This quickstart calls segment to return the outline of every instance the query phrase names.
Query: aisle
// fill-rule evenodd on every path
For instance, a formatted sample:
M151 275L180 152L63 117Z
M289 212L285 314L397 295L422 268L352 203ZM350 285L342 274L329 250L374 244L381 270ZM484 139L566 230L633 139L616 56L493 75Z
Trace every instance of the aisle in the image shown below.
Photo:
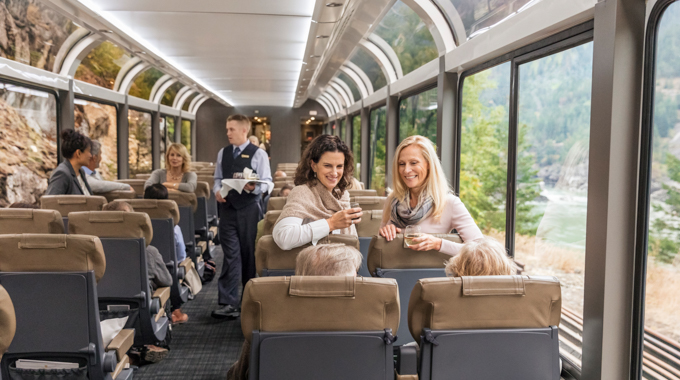
M173 327L173 338L169 355L165 360L159 363L144 366L134 373L134 379L156 379L160 380L181 379L209 380L226 379L227 369L237 360L243 340L239 319L230 321L221 321L213 319L210 315L212 310L217 309L217 275L214 280L204 285L203 289L194 300L190 301L183 307L183 311L191 317L187 323ZM215 250L218 275L221 271L222 255L221 247Z

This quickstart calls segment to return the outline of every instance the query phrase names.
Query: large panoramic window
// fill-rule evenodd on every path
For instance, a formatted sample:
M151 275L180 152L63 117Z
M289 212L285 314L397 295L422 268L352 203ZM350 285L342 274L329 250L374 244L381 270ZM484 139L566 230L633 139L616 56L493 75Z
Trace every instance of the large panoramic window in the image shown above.
M165 119L166 127L167 134L166 137L167 146L175 142L175 118L171 116L164 116L163 118Z
M380 66L376 61L373 56L368 53L365 48L359 46L350 61L358 66L368 77L373 87L374 91L386 86L387 81L383 72Z
M187 149L190 155L192 152L191 129L192 124L193 123L189 120L182 120L181 123L181 142Z
M515 259L524 264L524 274L556 276L559 280L562 288L562 308L566 314L582 318L583 311L589 148L592 78L593 44L588 43L533 61L519 65L519 96L516 170ZM580 352L571 352L573 358L580 364Z
M677 291L680 280L680 180L680 120L677 113L680 108L680 52L677 48L680 42L680 3L676 2L666 8L659 21L656 48L655 83L646 84L653 87L653 111L651 146L651 170L649 190L649 219L644 308L645 356L651 333L655 340L667 340L669 345L677 345L680 340L680 298ZM661 376L650 372L655 369L643 364L643 378L673 378L669 375Z
M362 98L361 94L359 90L356 86L356 83L346 74L342 72L339 72L338 77L338 79L344 82L349 87L352 94L355 102L361 99Z
M168 143L167 128L167 123L165 117L160 117L159 123L160 131L160 168L165 169L165 157L166 147Z
M171 107L178 92L184 86L183 84L179 82L175 82L166 90L161 100L161 104Z
M438 51L434 40L427 26L411 8L401 1L397 1L383 18L373 33L389 44L397 56L402 68L403 74L405 75L438 57Z
M361 116L357 115L352 117L352 138L351 147L353 152L355 165L354 176L357 178L361 178L361 163L362 159L361 152Z
M121 68L131 57L126 51L119 47L108 41L104 41L97 47L92 50L88 54L82 61L75 73L75 79L110 89L114 88L115 80Z
M399 142L408 136L419 135L429 138L432 142L436 144L437 136L437 88L433 89L414 95L400 101L399 108Z
M148 100L150 96L153 87L157 80L161 78L164 74L159 70L155 68L151 67L138 75L131 86L129 91L129 95Z
M383 196L385 193L386 158L386 106L381 107L370 111L369 155L369 164L368 169L369 177L368 181L370 185L369 188L377 190L379 196Z
M344 118L339 121L339 137L344 141L346 140L345 121L345 119Z
M461 148L459 185L460 183L460 198L470 212L476 223L485 234L493 237L501 242L505 242L507 183L507 167L509 112L510 62L464 77L461 113Z
M503 21L514 13L521 12L525 6L529 6L537 2L536 0L532 1L528 0L501 0L481 1L459 0L449 0L453 4L464 24L468 38L482 32L490 27Z
M145 173L150 173L152 169L152 116L150 113L138 111L130 109L128 112L129 132L129 166L130 174L133 179L136 174Z
M0 207L5 207L15 202L36 203L46 190L51 172L57 165L57 104L56 97L51 93L30 89L9 84L0 83L0 120L3 125L0 129Z
M183 105L180 105L183 111L189 111L189 107L191 103L194 99L199 93L197 92L195 92L192 94L185 100Z
M105 180L114 180L118 178L117 152L117 111L114 106L81 99L75 99L74 116L76 130L101 143L101 153L102 159L98 171Z

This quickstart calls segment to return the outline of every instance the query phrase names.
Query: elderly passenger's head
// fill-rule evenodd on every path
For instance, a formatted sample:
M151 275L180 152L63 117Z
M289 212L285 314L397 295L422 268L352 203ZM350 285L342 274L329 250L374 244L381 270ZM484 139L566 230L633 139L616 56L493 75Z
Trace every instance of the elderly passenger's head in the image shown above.
M357 249L343 244L320 244L306 248L299 253L296 260L296 267L295 274L301 276L356 276L359 268L362 262L362 255Z
M350 185L353 172L354 163L352 153L348 146L338 136L326 135L321 135L313 140L304 151L303 156L296 171L295 178L295 185L303 185L314 186L317 182L320 183L334 195L337 199L341 198L344 192Z
M283 178L287 177L287 175L284 171L278 170L275 173L275 178Z
M172 169L179 170L183 173L190 171L191 167L191 157L187 149L184 145L177 143L173 143L168 146L165 157L165 165L166 169L170 170Z
M294 185L290 184L285 184L281 189L279 193L279 196L282 197L287 197L292 189L293 189Z
M110 202L106 204L102 207L102 211L117 211L130 212L134 212L134 210L132 206L128 203L124 201L117 201L113 202Z
M87 166L89 170L95 171L100 165L102 159L101 152L101 143L96 140L91 140L91 157Z
M256 146L259 147L260 143L259 144L259 139L254 135L250 135L248 139L250 142L251 143Z
M457 277L466 276L511 275L517 274L517 267L513 260L508 256L504 246L493 238L485 237L486 238L466 242L458 255L450 259L446 264L445 270L448 276L453 276Z

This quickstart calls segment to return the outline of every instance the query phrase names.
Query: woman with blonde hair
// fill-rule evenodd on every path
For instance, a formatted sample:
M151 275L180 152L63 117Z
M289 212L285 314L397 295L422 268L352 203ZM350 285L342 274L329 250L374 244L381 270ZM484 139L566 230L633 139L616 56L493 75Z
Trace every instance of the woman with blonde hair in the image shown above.
M417 243L408 247L416 251L434 250L455 256L463 245L429 235L437 233L448 233L455 229L464 242L481 239L483 235L460 199L452 193L433 144L429 139L418 135L405 138L396 149L393 167L392 192L387 200L379 234L390 241L408 225L419 225L424 233L413 241Z
M171 191L177 191L193 193L197 186L197 177L196 173L190 171L191 165L191 157L184 145L177 143L172 143L167 147L165 158L165 165L166 169L158 169L154 171L145 183L145 189L154 184L161 184Z
M445 270L447 275L456 277L469 276L517 275L517 267L513 260L508 256L504 246L496 240L492 238L487 237L479 240L467 242L460 250L459 254L451 259L446 263Z

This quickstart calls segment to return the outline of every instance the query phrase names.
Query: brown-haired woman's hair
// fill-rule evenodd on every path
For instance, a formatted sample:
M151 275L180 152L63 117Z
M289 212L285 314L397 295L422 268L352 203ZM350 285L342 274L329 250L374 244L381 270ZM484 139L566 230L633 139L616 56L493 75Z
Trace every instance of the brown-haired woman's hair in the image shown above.
M348 146L338 136L326 135L321 135L314 139L305 150L302 158L296 170L294 182L296 186L303 185L311 186L317 181L311 166L311 162L318 163L322 155L327 152L339 152L344 154L344 158L343 175L334 190L333 195L336 199L340 199L352 182L354 162L352 153Z

